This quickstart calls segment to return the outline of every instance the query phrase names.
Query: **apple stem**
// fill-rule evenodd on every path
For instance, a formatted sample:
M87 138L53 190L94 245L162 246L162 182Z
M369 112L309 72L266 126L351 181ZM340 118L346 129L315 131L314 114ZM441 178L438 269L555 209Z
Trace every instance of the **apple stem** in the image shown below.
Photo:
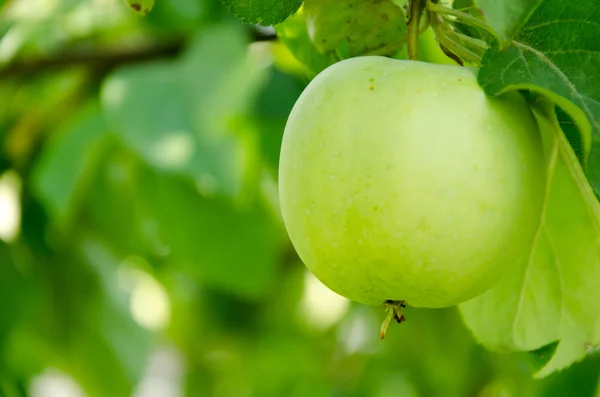
M406 308L405 301L402 300L398 301L388 300L384 302L384 307L387 314L386 318L383 323L380 330L380 335L381 339L384 339L391 320L394 319L399 323L402 323L407 320L403 313L403 309Z
M407 38L408 56L409 60L418 60L418 41L420 30L420 22L421 16L425 7L425 0L409 0L408 5Z

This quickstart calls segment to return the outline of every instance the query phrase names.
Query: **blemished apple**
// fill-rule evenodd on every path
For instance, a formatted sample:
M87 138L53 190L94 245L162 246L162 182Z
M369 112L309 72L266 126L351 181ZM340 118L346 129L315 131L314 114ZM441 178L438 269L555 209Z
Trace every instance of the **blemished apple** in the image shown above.
M370 305L381 304L388 300L405 300L410 306L437 308L452 306L472 298L492 287L518 260L526 258L539 225L546 186L544 157L540 133L533 115L521 95L514 92L494 98L488 97L477 83L475 70L464 67L367 56L344 60L326 69L309 84L294 106L285 129L279 167L279 189L282 214L290 238L302 261L319 280L335 292L354 301Z

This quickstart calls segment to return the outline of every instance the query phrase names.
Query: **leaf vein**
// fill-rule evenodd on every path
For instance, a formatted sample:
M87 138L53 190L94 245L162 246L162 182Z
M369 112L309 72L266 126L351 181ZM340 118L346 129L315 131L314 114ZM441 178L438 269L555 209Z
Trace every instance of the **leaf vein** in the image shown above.
M515 63L521 60L521 58L519 57L517 58L516 58L507 65L502 71L501 76L500 74L500 79L503 83L507 84L504 77L506 73Z
M548 51L544 53L547 55L551 54L570 53L581 53L596 54L600 55L600 50L596 50L576 49L568 49L566 50L562 50Z
M563 295L565 290L564 282L562 274L562 267L561 262L559 259L555 244L550 234L545 227L544 231L550 247L552 251L554 260L553 262L555 265L560 285L560 300L559 298L560 306L560 312L561 314L558 320L559 328L562 332L562 325L563 315L565 311Z
M511 331L507 337L508 338L516 333L515 329L522 311L524 296L531 267L532 267L533 260L542 231L546 231L545 220L552 183L554 177L559 151L559 144L558 139L555 139L554 144L547 168L547 182L544 200L540 218L539 224L533 239L532 238L530 253L527 262L523 283L519 294L519 298L517 302L517 308L513 322L511 327Z
M514 45L522 48L530 52L534 55L541 61L547 65L551 70L555 72L557 76L567 87L571 92L572 95L579 100L581 106L590 118L590 122L594 125L596 130L600 129L600 126L595 118L591 117L592 113L589 108L585 100L582 95L578 92L576 88L573 84L560 68L557 67L551 60L547 58L545 54L539 51L534 48L520 42L513 41Z
M563 23L568 24L566 23L587 24L592 25L595 27L600 27L600 22L591 21L587 20L574 20L565 19L563 20L559 20L549 21L537 24L538 25L528 26L524 27L526 28L521 29L521 32L533 30L543 27L555 24Z

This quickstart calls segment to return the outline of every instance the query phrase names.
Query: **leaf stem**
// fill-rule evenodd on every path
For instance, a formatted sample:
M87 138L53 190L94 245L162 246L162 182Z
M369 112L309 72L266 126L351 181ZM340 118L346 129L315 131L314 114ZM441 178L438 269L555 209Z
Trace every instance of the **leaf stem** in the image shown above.
M433 13L430 17L432 21L432 27L441 46L450 51L465 61L474 64L479 64L482 56L474 52L459 43L459 37L453 32L448 32L443 21L438 21L442 18L438 15Z
M486 22L467 13L457 10L435 3L430 0L427 0L426 5L427 10L437 13L443 16L451 15L450 16L456 17L457 21L464 24L482 29L494 36L498 36L493 30Z

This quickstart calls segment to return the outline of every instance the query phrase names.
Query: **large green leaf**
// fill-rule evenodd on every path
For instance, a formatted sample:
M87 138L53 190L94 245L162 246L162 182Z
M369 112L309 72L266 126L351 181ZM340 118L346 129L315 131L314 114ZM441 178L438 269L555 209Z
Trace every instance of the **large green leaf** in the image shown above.
M584 162L584 168L596 193L600 193L600 154L600 81L595 77L600 69L600 8L593 2L588 1L576 2L565 0L544 0L531 16L527 24L517 35L507 49L501 49L498 44L492 46L484 55L478 80L489 95L495 95L509 90L522 89L534 90L547 96L560 106L578 126L585 154L589 154L589 162Z
M535 350L555 341L559 341L555 354L536 375L543 376L564 368L585 356L587 349L600 342L600 254L600 207L586 179L578 160L560 128L552 107L548 104L544 110L536 109L536 116L543 135L548 164L547 172L548 186L544 204L542 218L527 256L522 259L498 285L482 295L460 306L467 325L484 345L496 350Z
M303 9L310 37L317 49L324 54L335 54L340 59L370 54L375 55L392 55L400 49L406 42L407 29L403 10L391 0L342 0L336 1L306 0Z
M153 263L164 263L171 271L182 274L194 282L250 299L265 297L273 287L280 251L283 245L284 235L280 222L267 201L260 195L252 200L238 204L229 199L203 196L195 184L185 178L154 171L117 146L109 153L90 193L88 213L89 227L123 255L140 255L146 257Z
M223 0L227 5L233 14L245 22L263 25L273 25L281 22L297 11L301 5L303 0Z
M247 176L254 171L252 151L252 143L234 128L235 121L247 113L266 78L266 70L260 66L259 60L249 57L246 40L239 26L226 24L207 29L197 36L180 60L173 62L158 62L120 69L106 79L102 92L103 108L110 124L127 144L153 166L159 169L186 176L202 187L207 194L219 193L225 195L234 196L240 193L245 185Z
M543 0L505 0L501 1L489 0L478 0L477 2L485 18L502 40L510 40L525 24L535 9Z
M278 256L282 246L283 234L277 222L273 219L264 202L259 200L246 207L237 207L224 200L203 198L191 184L151 173L141 175L139 196L136 200L150 218L155 220L157 227L157 237L169 251L167 262L177 269L198 282L247 298L265 297L271 290L275 279Z

